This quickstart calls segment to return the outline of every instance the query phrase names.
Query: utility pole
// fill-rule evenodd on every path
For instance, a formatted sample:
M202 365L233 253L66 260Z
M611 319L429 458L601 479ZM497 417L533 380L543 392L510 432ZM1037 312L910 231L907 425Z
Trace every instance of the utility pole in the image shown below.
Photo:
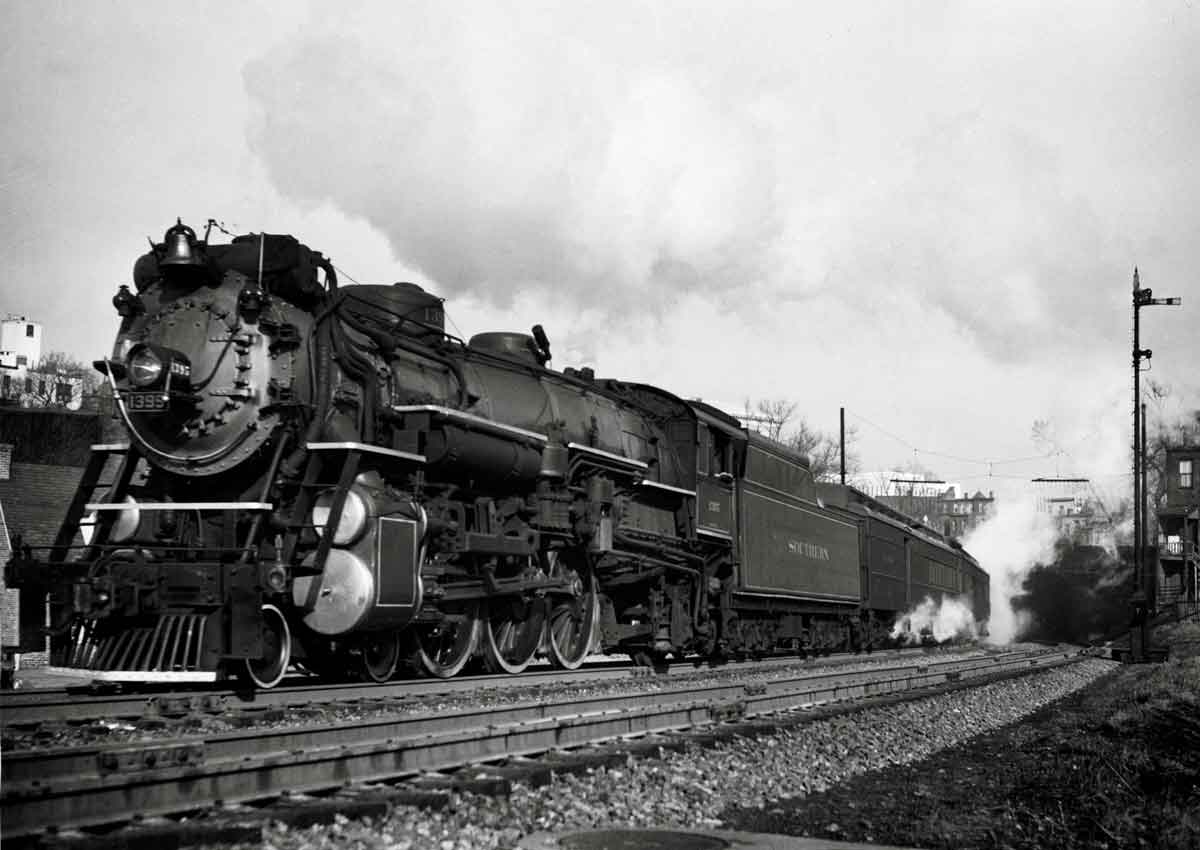
M1145 495L1144 474L1144 437L1142 425L1143 418L1140 394L1140 361L1152 359L1152 350L1140 348L1140 309L1145 306L1160 305L1178 306L1182 303L1179 297L1153 299L1151 289L1141 287L1138 269L1134 267L1132 307L1133 313L1133 427L1134 533L1134 564L1135 586L1132 600L1133 614L1130 636L1130 660L1137 662L1144 661L1149 634L1145 555L1143 545L1144 538L1143 517Z
M845 409L843 405L840 410L839 449L840 447L840 482L843 487L846 483L846 463L845 440Z
M1146 404L1143 400L1140 405L1140 460L1141 472L1139 509L1141 513L1141 520L1140 525L1142 536L1139 542L1139 547L1142 552L1143 573L1148 577L1151 570L1156 568L1154 564L1149 563L1147 540L1150 536L1148 501L1148 469ZM1151 583L1147 580L1142 587Z

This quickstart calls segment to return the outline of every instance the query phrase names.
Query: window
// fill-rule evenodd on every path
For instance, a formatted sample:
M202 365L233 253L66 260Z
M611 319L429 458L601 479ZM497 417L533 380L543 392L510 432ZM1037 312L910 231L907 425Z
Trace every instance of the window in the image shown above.
M2 383L2 394L7 397L11 391L11 375L4 375Z
M33 379L29 377L25 377L25 393L33 393Z
M710 471L712 475L728 472L728 459L729 439L726 434L719 432L710 432L712 449L710 461Z
M35 337L35 328L33 324L26 324L26 337L31 338Z
M28 360L27 356L23 355L18 355L16 359L17 367L28 366Z
M1193 487L1192 466L1192 459L1179 460L1179 485L1181 489L1190 489Z
M38 391L39 395L44 395L46 391L46 383L44 379L39 379L38 384Z
M62 382L56 383L56 398L58 403L63 404L69 404L72 399L72 387L70 383Z

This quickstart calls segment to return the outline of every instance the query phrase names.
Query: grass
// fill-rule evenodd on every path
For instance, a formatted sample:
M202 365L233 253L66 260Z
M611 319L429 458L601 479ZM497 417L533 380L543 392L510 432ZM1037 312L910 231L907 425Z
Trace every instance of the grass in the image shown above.
M1046 707L1023 721L921 762L869 773L828 791L805 798L758 824L782 833L828 837L831 822L840 825L836 838L934 848L995 848L999 850L1162 848L1166 850L1200 849L1200 654L1155 665L1123 666L1067 699ZM1192 630L1179 628L1176 639L1190 643Z

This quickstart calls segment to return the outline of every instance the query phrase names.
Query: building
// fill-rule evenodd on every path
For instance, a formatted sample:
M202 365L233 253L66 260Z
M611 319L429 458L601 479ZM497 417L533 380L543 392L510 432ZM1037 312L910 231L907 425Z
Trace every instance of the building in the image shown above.
M892 483L885 492L874 495L877 499L892 508L950 537L961 538L993 514L995 502L994 492L985 496L980 490L972 495L955 484L947 485L941 481L921 481L911 480L900 484Z
M957 538L961 538L992 515L995 503L994 493L990 491L987 496L977 490L974 495L968 495L965 491L961 497L956 494L956 488L952 486L944 493L937 506L937 526L945 535Z
M102 441L104 422L99 415L46 409L10 407L0 409L0 564L7 563L15 537L20 534L23 543L34 546L47 546L53 543L83 473L92 445ZM17 641L18 605L19 591L6 590L0 569L0 646L14 646ZM21 657L25 666L43 661L40 653L27 654Z
M0 323L0 399L10 402L22 403L22 397L28 394L26 388L32 389L31 371L42 361L42 328L40 323L29 321L24 317L8 314Z
M1194 608L1200 604L1200 439L1167 448L1165 467L1165 496L1157 513L1159 529L1158 548L1157 604L1160 609L1174 605Z
M87 387L82 376L69 374L64 371L39 368L43 363L43 334L41 324L22 317L9 314L0 324L0 404L14 405L24 407L57 407L78 411L84 403Z
M1088 478L1074 478L1047 477L1034 479L1037 510L1050 516L1058 532L1059 540L1082 546L1103 546L1111 543L1113 529L1111 521L1095 494Z
M42 328L40 323L29 321L24 317L8 314L0 323L0 367L7 369L23 369L35 366L41 360L42 336Z

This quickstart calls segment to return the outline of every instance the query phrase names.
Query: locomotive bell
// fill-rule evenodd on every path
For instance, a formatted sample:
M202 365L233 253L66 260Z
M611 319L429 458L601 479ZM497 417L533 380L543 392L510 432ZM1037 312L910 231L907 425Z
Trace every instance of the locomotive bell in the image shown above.
M189 227L181 224L181 219L177 218L177 224L167 230L164 236L162 254L159 260L159 266L186 267L205 266L204 260L200 255L195 232Z

